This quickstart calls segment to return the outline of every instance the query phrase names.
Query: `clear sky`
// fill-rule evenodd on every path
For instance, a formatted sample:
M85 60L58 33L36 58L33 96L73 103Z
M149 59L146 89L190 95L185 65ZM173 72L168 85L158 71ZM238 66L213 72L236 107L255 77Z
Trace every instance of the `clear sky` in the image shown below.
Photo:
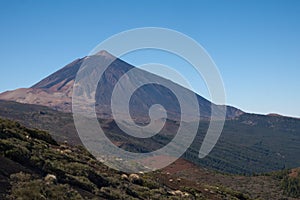
M77 58L85 56L99 43L113 34L129 29L149 26L170 28L181 32L193 38L205 48L211 56L218 67L224 82L227 98L227 104L235 106L245 111L257 113L276 113L300 117L300 5L300 1L294 0L269 1L257 0L223 0L197 0L193 1L183 0L120 1L106 0L91 1L77 0L50 0L46 1L18 0L0 0L0 35L1 77L0 92L30 86ZM147 59L127 56L127 61L134 64L140 64ZM197 92L209 98L204 91L196 88ZM193 79L192 73L189 79Z

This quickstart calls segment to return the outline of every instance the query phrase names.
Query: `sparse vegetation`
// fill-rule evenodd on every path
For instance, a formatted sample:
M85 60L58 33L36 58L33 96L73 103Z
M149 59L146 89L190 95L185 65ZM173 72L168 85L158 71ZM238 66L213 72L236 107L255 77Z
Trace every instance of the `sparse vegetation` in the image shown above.
M161 183L157 182L151 174L131 174L122 179L122 174L116 171L109 169L97 161L86 151L82 147L70 146L63 144L57 144L47 133L43 131L26 128L15 122L7 120L0 119L0 139L1 158L0 177L6 182L0 182L1 186L5 186L6 189L2 191L0 198L13 199L115 199L194 199L201 194L196 192L189 194L186 190L178 191L174 190Z
M65 143L59 144L54 141L49 134L43 131L27 128L16 122L0 119L0 176L1 180L0 185L0 199L32 199L242 199L277 199L289 196L299 198L299 175L290 176L290 171L286 170L279 173L267 174L263 176L258 175L251 177L236 176L216 173L218 172L208 172L210 179L206 179L206 184L198 184L198 178L203 177L192 171L185 174L183 170L180 174L172 173L166 173L161 171L145 174L126 175L108 168L99 162L81 146L70 146ZM200 169L194 167L190 170ZM264 187L264 191L258 190ZM252 189L247 191L245 188Z
M33 177L29 174L21 172L20 173L12 174L10 177L11 190L7 198L12 200L17 199L27 200L38 199L51 199L62 200L66 199L75 200L79 200L84 199L77 191L73 189L67 184L56 184L47 182L42 179Z
M300 198L300 169L294 169L290 170L284 170L280 172L277 172L273 173L273 177L274 176L279 180L281 181L281 186L285 195L296 198Z
M251 114L245 114L231 120L227 120L220 139L211 153L204 159L198 159L199 148L207 129L208 125L208 121L201 121L196 139L194 143L188 151L184 154L184 158L204 167L231 174L238 174L251 175L281 170L287 168L292 168L300 166L300 162L298 158L300 153L300 120L278 116L266 116ZM57 141L62 142L66 141L72 145L79 145L81 144L73 123L72 115L69 113L62 113L43 106L22 104L0 100L0 117L10 118L19 121L23 125L48 131ZM120 130L112 120L99 120L107 135L113 141L121 145L119 147L132 152L147 152L161 147L162 145L167 144L174 135L170 134L175 131L178 124L176 122L169 120L168 125L164 131L164 135L160 135L147 141L143 140L135 140ZM11 131L10 134L16 134Z

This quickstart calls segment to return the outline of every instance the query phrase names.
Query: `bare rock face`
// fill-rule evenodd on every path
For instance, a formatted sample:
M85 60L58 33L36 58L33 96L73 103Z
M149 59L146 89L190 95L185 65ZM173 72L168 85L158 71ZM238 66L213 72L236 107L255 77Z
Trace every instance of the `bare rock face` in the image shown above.
M26 88L23 88L12 91L5 92L1 94L0 95L0 99L4 100L15 101L21 103L26 103L31 104L42 105L50 107L61 111L70 112L71 108L72 88L69 88L69 90L65 92L53 92L43 89Z

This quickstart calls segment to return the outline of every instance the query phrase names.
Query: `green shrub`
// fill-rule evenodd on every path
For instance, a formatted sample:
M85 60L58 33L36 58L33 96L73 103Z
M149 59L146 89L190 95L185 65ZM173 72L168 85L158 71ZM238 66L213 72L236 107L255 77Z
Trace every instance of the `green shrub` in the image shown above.
M87 178L83 176L75 176L67 174L66 176L66 180L70 185L78 187L93 193L97 191L97 187Z
M7 140L1 139L0 146L0 151L3 152L4 152L13 148L14 148L14 145L11 141Z
M57 143L47 132L39 130L27 129L26 128L26 132L30 135L30 137L42 140L50 144L54 145L58 145Z
M22 163L27 162L29 160L30 156L30 151L26 148L22 146L16 145L18 146L14 146L12 149L5 151L5 156L6 156L11 159L17 162Z
M299 198L300 196L300 179L297 177L288 177L288 176L284 178L282 182L282 186L284 191L284 194L290 196L290 197Z
M16 174L11 175L11 180L10 184L12 185L11 191L7 198L13 200L17 199L24 200L30 200L49 199L62 200L66 199L75 200L79 200L83 199L80 194L76 191L70 188L70 186L65 184L50 184L41 179L34 179L31 175L27 174L21 172Z

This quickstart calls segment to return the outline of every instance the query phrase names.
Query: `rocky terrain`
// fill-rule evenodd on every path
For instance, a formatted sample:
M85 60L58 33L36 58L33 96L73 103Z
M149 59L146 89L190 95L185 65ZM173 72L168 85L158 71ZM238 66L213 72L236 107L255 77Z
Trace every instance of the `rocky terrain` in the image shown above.
M142 174L126 174L108 168L96 160L83 148L79 146L73 146L66 143L57 143L48 133L35 129L30 129L12 121L0 119L0 158L1 162L0 169L0 199L7 199L122 199L234 199L295 199L287 196L299 197L295 190L299 192L299 170L285 171L269 174L251 177L227 175L214 172L197 166L185 160L181 159L164 169L152 173Z

